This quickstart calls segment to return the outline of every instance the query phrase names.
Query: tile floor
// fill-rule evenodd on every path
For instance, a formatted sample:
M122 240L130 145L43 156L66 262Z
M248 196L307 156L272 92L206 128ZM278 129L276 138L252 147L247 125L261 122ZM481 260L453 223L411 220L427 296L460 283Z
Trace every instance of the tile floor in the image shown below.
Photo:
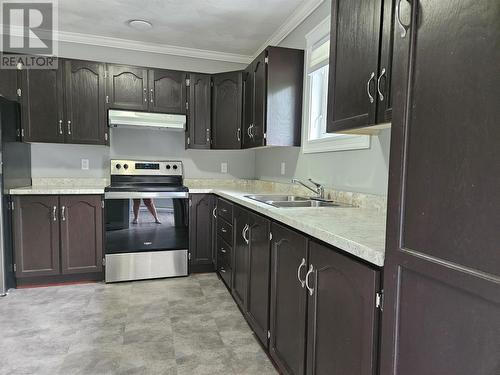
M225 374L253 374L257 375L278 374L257 341L227 290L215 274L202 274L183 278L114 284L107 285L99 283L16 290L0 300L0 374L65 374L159 374L172 375Z

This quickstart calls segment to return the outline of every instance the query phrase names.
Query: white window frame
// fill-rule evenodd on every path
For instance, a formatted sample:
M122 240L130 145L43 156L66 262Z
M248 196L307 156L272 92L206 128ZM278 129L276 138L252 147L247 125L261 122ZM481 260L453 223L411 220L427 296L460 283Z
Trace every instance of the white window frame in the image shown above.
M333 136L314 140L309 140L309 126L310 88L311 82L310 82L308 69L313 48L326 41L330 35L330 16L328 16L306 35L306 46L304 66L304 91L302 129L302 145L301 150L303 154L312 153L366 149L370 148L371 138L369 135L332 134Z

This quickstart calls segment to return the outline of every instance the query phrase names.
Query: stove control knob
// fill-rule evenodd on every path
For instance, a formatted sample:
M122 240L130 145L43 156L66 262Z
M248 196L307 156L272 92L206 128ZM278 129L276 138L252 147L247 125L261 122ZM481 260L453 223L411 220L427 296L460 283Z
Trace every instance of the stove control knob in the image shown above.
M116 164L116 169L121 169L121 165L120 164Z
M127 165L129 164L124 164L124 169L127 170L129 166Z
M175 164L173 167L174 170L177 170L178 168L177 164L176 166Z
M166 165L166 169L169 170L171 169L171 166L170 165Z

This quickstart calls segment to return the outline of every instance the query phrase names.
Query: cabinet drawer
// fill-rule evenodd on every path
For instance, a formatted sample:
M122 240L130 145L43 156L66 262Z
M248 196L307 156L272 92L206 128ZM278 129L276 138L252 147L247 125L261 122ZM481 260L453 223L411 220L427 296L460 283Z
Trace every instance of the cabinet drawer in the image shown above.
M217 271L228 287L232 286L231 285L232 270L231 265L231 255L232 249L219 235L217 238Z
M233 232L232 225L227 222L224 220L218 219L217 222L217 234L223 238L229 245L233 245Z
M233 205L230 203L224 200L220 199L218 199L217 204L217 214L220 218L221 217L230 223L232 223L233 219Z

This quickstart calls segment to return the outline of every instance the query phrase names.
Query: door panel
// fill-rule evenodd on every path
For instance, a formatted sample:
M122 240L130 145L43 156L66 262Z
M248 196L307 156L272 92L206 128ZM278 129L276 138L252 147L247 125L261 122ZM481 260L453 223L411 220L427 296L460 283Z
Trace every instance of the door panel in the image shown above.
M381 373L404 375L431 374L497 374L500 370L500 260L498 250L500 213L500 200L493 199L500 185L500 173L492 172L490 167L500 165L500 130L497 120L500 116L500 108L497 104L500 95L499 50L490 47L500 42L499 22L500 4L494 0L480 2L469 0L460 2L423 0L410 3L402 1L402 20L411 26L406 36L402 39L399 28L395 38L393 76L394 102L392 126L386 261L384 271L385 304L382 327Z
M327 120L327 131L331 132L365 126L375 123L376 97L376 88L379 52L379 37L381 28L382 6L382 0L333 0L332 7L329 80ZM367 90L374 99L371 103Z
M197 267L211 265L212 261L212 214L214 202L213 196L210 194L191 194L190 197L191 202L190 207L190 224L189 228L190 234L189 244L190 260L190 266L193 271L197 272Z
M354 375L374 375L376 370L376 351L378 314L376 310L375 298L378 286L378 272L339 253L332 249L311 241L310 245L309 262L314 270L310 277L309 282L314 291L308 302L307 375L345 374Z
M209 149L211 136L210 134L211 128L210 124L211 96L210 76L205 74L190 74L189 99L188 127L190 141L187 148L200 149Z
M61 252L62 270L62 274L71 274L97 272L102 271L103 248L103 214L100 196L84 196L76 195L74 196L60 196L60 203Z
M230 72L226 73L217 74L212 77L213 86L212 111L212 127L213 149L237 149L241 148L241 133L242 111L242 72Z
M108 97L108 108L130 110L148 110L148 86L147 77L148 73L147 69L143 68L108 64L106 68L108 72L107 79L107 89L106 94Z
M301 263L305 265L300 269L305 271L307 260L307 237L277 224L273 223L272 228L273 239L271 252L272 256L271 297L271 305L270 322L271 334L269 346L270 355L278 365L279 369L285 374L294 375L303 375L305 370L306 310L307 302L306 291L297 278ZM305 277L305 272L301 272L301 277Z
M65 76L65 97L66 113L64 127L66 142L72 143L95 144L106 144L105 134L106 130L105 92L104 65L96 62L69 60L64 62Z
M63 83L62 85L63 60L59 60L59 69L55 70L47 70L27 69L22 72L22 83L23 91L21 100L22 110L22 127L24 135L23 140L27 142L41 142L60 143L64 142L63 113Z
M233 295L237 303L239 304L243 311L246 311L248 286L248 266L249 244L246 239L249 239L249 233L248 225L249 219L247 210L236 206L235 205L234 210L233 226L234 230L234 241L232 257L233 257L233 263L232 267L233 273L233 283L232 287Z
M249 134L249 127L253 124L254 120L254 84L253 63L243 72L243 113L242 146L244 148L248 148L252 147L252 140Z
M249 239L248 274L247 317L250 324L256 335L265 347L268 346L269 314L270 265L271 254L270 253L270 241L269 237L270 231L270 220L256 214L249 213Z
M10 100L18 100L17 92L18 86L17 82L18 72L17 70L5 69L0 69L0 95Z
M174 114L186 114L186 108L185 104L186 100L186 74L180 71L153 69L149 71L149 110L155 112L160 112Z
M16 278L56 275L60 274L59 251L59 231L58 200L58 196L16 196L14 199L13 225L14 229L14 242L15 262L17 267L16 274Z
M264 133L265 133L267 109L266 105L267 103L267 65L265 61L266 51L264 51L257 59L253 68L254 78L254 120L252 129L250 131L253 146L256 147L265 145Z

